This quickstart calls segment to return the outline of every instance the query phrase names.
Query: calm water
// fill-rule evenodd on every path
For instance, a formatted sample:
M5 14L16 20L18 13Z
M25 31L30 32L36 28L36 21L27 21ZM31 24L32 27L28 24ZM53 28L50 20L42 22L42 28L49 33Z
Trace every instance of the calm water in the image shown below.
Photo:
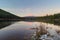
M57 29L55 30L60 29L60 27L52 24L48 24L39 22L27 22L19 21L21 22L17 22L6 27L0 30L0 40L32 40L30 39L35 30L31 29L34 28L38 27L40 24L43 24L47 27L51 27L53 29Z
M37 22L27 22L19 21L21 22L17 22L4 28L0 30L0 40L30 40L31 37L34 31L34 30L30 28L36 27L40 24Z

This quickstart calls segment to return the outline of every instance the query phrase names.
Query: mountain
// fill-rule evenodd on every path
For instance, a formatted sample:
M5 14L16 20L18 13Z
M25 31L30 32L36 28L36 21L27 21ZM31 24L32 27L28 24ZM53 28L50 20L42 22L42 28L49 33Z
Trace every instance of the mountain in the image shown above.
M38 17L32 16L23 17L24 21L34 21L43 22L50 23L56 25L60 25L60 13L55 13L57 14L51 15L42 16Z
M21 18L22 17L19 17L11 13L4 10L0 9L0 20L17 20Z
M20 21L21 19L21 17L19 17L11 13L4 10L0 9L0 29L1 29L7 26L12 24L17 21Z

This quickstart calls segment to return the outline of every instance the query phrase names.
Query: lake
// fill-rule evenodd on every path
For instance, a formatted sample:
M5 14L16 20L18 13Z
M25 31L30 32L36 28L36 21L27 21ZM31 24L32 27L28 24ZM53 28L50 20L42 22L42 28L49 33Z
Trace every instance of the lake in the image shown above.
M39 27L42 23L43 25L42 26L50 27L51 28L56 30L60 30L60 26L58 26L51 24L40 22L30 22L21 21L17 22L12 23L14 22L11 23L9 22L4 22L4 24L8 23L7 24L9 23L9 25L4 28L0 29L0 40L31 40L32 35L33 35L36 30L32 29L33 28ZM1 24L1 23L0 22L0 24Z

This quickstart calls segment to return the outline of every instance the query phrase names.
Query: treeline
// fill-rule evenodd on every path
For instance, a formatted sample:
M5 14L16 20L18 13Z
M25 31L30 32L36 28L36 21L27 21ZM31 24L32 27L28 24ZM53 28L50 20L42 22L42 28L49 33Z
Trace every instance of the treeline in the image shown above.
M43 22L51 23L55 24L60 25L60 13L55 13L57 14L51 15L47 16L49 15L37 18L38 19Z
M19 19L21 18L9 12L5 11L1 9L0 10L0 20L9 20L13 19L11 20L15 19Z

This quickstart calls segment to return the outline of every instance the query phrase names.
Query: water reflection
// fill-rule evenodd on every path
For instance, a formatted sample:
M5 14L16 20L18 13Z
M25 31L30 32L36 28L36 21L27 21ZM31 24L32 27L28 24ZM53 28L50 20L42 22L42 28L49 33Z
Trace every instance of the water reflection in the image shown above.
M35 30L30 29L39 25L38 24L37 22L18 22L13 24L9 26L7 26L7 27L0 30L0 40L31 40L31 37L33 33Z
M0 30L0 40L31 40L31 37L34 33L35 30L32 30L32 28L36 28L36 27L39 27L41 24L44 24L42 25L43 27L49 27L56 30L60 30L60 26L57 26L52 24L43 23L43 22L24 22L24 21L16 22L15 24L14 22L0 22L1 23L1 26L0 27L2 27L2 25L5 25L5 28L2 29ZM10 25L10 26L7 26L7 25ZM13 23L14 23L14 24ZM6 25L5 24L6 24ZM12 25L11 25L12 24ZM4 26L3 27L4 27ZM7 27L6 26L7 26Z
M14 23L15 22L9 21L0 21L0 29L1 29Z

